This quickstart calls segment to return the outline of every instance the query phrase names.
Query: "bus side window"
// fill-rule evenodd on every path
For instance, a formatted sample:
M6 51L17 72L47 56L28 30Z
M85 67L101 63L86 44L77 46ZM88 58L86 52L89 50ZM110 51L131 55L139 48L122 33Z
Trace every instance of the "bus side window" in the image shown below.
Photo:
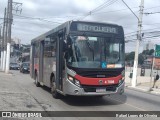
M51 55L52 57L56 57L56 44L57 38L53 36L52 38L51 36L51 44L50 42L51 48L50 46L51 51Z
M50 57L50 38L45 38L44 43L44 56L45 58Z
M38 58L39 56L39 44L37 43L35 43L35 51L34 58Z
M56 38L51 36L51 37L46 38L44 41L44 57L56 57Z
M64 57L67 61L68 63L68 59L71 59L72 55L73 57L72 45L72 41L70 37L68 36L66 41L66 45L65 56ZM72 61L70 61L70 62L71 62Z

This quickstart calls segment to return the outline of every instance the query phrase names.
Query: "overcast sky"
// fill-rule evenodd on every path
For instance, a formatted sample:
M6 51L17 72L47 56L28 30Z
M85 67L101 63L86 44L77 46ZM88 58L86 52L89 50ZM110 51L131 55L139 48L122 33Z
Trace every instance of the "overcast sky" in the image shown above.
M40 35L41 34L46 32L52 29L60 24L69 20L75 20L80 19L92 21L97 21L115 23L120 25L124 27L124 31L127 37L127 35L129 35L136 34L138 21L137 20L137 19L123 3L121 0L14 0L14 2L19 2L23 3L22 8L22 13L17 13L13 11L14 16L13 17L12 34L12 38L16 37L20 39L23 44L29 44L31 40L32 39ZM143 32L152 32L159 31L160 27L160 13L155 13L157 14L143 15ZM160 12L160 0L144 0L144 13L150 12L154 13L156 12ZM139 7L141 0L124 0L128 5L134 11L137 16L139 16ZM1 18L3 18L4 14L4 9L7 5L7 0L0 0L0 17ZM135 40L134 42L130 42L126 44L126 52L133 51L135 48ZM90 15L86 17L84 17L87 13L91 11L97 7L103 4L104 2L108 2L104 8L97 10ZM147 41L151 41L154 43L158 43L160 38L156 37L158 38L148 38L143 40L140 45L143 46ZM135 35L130 38L126 38L129 39L134 39ZM154 33L157 37L160 33ZM0 24L3 22L2 19L0 19ZM26 17L19 17L21 16L25 16ZM20 16L16 16L16 15L20 15ZM145 34L146 36L147 38L147 34ZM131 33L133 34L128 34ZM141 49L143 48L142 46Z

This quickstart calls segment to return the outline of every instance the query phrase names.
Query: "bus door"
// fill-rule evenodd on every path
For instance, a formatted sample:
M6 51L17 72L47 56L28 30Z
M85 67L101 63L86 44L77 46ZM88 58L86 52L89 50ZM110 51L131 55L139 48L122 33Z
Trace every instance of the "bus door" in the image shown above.
M43 82L43 58L44 52L43 54L44 50L44 41L41 41L40 44L40 54L39 58L40 56L39 61L39 82Z
M56 83L57 89L62 90L63 86L63 78L64 74L63 76L64 71L63 73L64 65L64 60L63 45L63 37L64 39L63 34L64 36L63 32L59 32L58 34L57 47L57 54L56 65L57 63L56 68Z
M31 46L30 55L30 75L33 79L34 77L34 59L35 53L34 55L35 51L35 46L32 42Z

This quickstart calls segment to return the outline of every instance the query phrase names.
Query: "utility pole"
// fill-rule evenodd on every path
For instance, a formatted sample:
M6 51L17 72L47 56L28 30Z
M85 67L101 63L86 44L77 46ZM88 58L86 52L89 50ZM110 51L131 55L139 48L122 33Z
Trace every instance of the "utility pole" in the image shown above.
M133 72L132 83L132 87L135 87L137 83L137 75L138 61L139 46L140 41L142 40L142 36L141 32L142 28L142 22L143 12L144 4L144 0L141 0L140 9L139 17L138 21L138 25L137 40L136 45L135 56L134 61Z
M7 9L5 8L4 16L3 29L3 37L2 44L3 52L2 56L3 54L2 61L2 71L5 71L5 64L6 58L5 60L6 56L6 52L5 48L6 42L6 36L7 22Z
M7 29L8 33L7 47L7 51L6 62L6 66L5 73L9 73L9 69L10 59L10 55L11 41L11 32L12 18L12 0L8 0L8 31Z
M2 33L2 37L1 50L1 69L3 72L3 66L5 65L3 65L4 51L4 35L5 27L5 23L6 11L6 7L4 13L3 24Z
M0 25L0 37L1 49L1 57L0 68L2 68L2 56L3 58L2 53L2 40L1 29L2 27Z

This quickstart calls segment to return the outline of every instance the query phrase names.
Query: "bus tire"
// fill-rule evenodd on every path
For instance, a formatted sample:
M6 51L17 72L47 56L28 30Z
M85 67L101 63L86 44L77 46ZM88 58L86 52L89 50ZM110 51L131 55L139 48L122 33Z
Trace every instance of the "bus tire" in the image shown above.
M40 87L40 83L38 82L38 78L36 73L35 75L35 83L37 87Z
M56 99L59 99L60 98L60 94L56 91L56 87L54 75L51 79L51 84L50 82L51 86L51 92L52 96Z

